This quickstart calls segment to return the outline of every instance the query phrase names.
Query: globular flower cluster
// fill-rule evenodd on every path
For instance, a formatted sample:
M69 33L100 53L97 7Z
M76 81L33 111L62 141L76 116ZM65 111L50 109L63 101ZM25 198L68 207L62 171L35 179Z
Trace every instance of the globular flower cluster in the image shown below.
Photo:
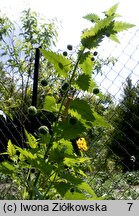
M86 151L88 150L87 142L86 142L85 138L79 138L76 142L77 145L79 150Z

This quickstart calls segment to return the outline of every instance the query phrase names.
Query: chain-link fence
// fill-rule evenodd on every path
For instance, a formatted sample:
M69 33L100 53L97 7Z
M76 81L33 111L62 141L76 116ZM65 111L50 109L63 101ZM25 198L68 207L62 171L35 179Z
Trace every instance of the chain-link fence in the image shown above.
M103 75L99 74L96 76L96 80L101 87L104 91L104 92L108 92L112 94L113 98L115 98L117 102L120 98L120 94L122 93L123 87L125 83L126 78L130 76L134 84L138 81L139 76L138 67L138 58L139 48L138 46L139 30L137 29L138 30L130 31L121 35L120 40L121 44L116 45L112 42L109 42L105 44L101 48L100 53L101 51L101 56L114 58L115 62L115 65L105 65L102 69Z
M109 122L110 127L94 127L89 135L90 145L88 154L91 158L91 169L87 171L89 184L93 187L98 196L103 196L109 199L139 199L139 165L138 161L139 157L139 107L139 94L138 87L134 98L133 105L136 104L136 108L132 109L132 103L130 107L125 107L128 102L122 105L118 105L121 103L122 99L121 95L124 94L123 89L127 81L127 78L130 77L132 81L133 86L137 86L139 79L139 67L138 63L139 49L138 38L139 40L139 29L131 31L122 35L121 40L121 45L116 45L110 42L104 44L98 52L98 59L101 57L105 62L105 64L101 64L101 68L96 68L95 77L94 78L102 92L107 96L104 101L96 96L95 106L97 111L104 116L107 122ZM20 144L22 146L24 142L24 127L34 132L41 125L46 123L46 118L50 128L52 122L54 121L54 116L48 116L43 114L37 118L32 118L25 114L19 117L17 115L15 123L13 123L12 119L4 114L1 109L0 128L0 141L1 151L5 150L6 144L10 138L14 144ZM129 143L133 145L137 152L130 151L128 146L124 145L118 141L114 142L117 138L114 136L112 141L111 136L116 129L118 129L117 136L124 134ZM120 121L118 123L122 125L121 128L117 128L116 120L117 111L119 113L121 108L127 111L127 121L125 125ZM135 132L131 135L120 129L128 126L132 130L127 130L130 134L133 130ZM119 148L111 148L110 143L111 141ZM126 167L126 171L123 173L122 165ZM122 147L123 155L118 153ZM90 100L95 96L90 96L89 101ZM128 122L128 118L132 118L131 121ZM128 157L128 160L124 160L124 157ZM121 111L124 116L126 112ZM125 115L123 121L125 124ZM122 120L122 116L118 118ZM20 113L23 112L21 108ZM7 119L5 124L5 118ZM130 160L130 165L128 165ZM132 145L129 147L132 148Z
M108 122L112 125L114 129L111 128L110 131L101 127L95 131L93 131L93 139L91 143L90 151L93 156L92 163L92 172L90 176L90 182L99 196L106 196L110 199L139 199L139 173L138 171L139 163L137 158L139 154L139 128L137 124L139 125L139 93L138 89L139 79L139 66L138 61L139 49L139 45L138 41L139 37L139 31L133 31L123 34L121 38L121 45L114 45L108 42L100 52L103 57L107 56L112 57L115 62L110 64L105 65L101 68L101 72L94 77L103 92L110 93L117 108L113 110L112 115L109 111L105 116ZM132 87L130 86L131 82L126 83L129 77L132 81L132 85L137 87L135 96L135 98L131 92ZM126 172L123 174L115 161L114 158L117 158L121 165L125 167ZM110 151L111 158L109 161L108 157ZM109 144L111 141L115 147ZM137 167L135 172L135 162ZM132 106L136 107L134 110Z

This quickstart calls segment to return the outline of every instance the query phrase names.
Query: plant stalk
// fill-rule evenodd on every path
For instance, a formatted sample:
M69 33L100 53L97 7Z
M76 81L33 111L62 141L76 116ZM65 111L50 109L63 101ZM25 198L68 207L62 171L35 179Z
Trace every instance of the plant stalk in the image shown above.
M68 94L68 89L63 97L60 108L59 109L58 116L57 114L57 119L54 126L53 130L53 134L52 135L49 143L47 147L46 151L44 155L44 158L45 160L51 147L53 142L54 136L54 131L58 123L61 112L66 98ZM83 49L79 52L81 52L77 60L72 73L72 74L69 82L70 86L74 78L76 71L82 55L84 53L85 47L83 47ZM42 171L38 171L38 172L33 185L35 187L37 185L41 172ZM33 190L30 195L30 198L28 199L32 199L33 194ZM44 196L45 198L45 195Z

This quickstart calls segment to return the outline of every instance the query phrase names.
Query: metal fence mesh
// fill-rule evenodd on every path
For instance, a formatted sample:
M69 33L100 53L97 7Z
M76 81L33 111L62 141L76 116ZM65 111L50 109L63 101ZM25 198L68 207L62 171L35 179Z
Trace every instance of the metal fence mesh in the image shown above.
M116 61L114 65L111 64L105 65L101 68L102 74L96 74L95 79L102 91L110 94L117 105L121 100L123 93L123 89L125 85L127 78L130 77L135 86L139 81L139 66L138 62L139 50L139 29L127 33L123 34L121 38L121 45L112 45L109 42L99 51L105 59L105 56L114 57ZM131 155L126 148L123 149L131 160L132 166L133 166L132 173L128 172L124 175L119 173L119 171L114 170L110 168L108 171L103 171L106 169L104 167L107 162L106 158L104 157L106 148L106 144L109 138L105 133L105 131L100 130L95 137L90 148L92 149L91 153L94 152L92 161L92 165L94 169L90 176L90 183L94 186L94 190L101 196L107 195L109 199L139 199L139 194L138 175L138 171L134 173L134 160L132 160L134 156ZM135 114L135 121L139 121L139 116ZM124 148L118 142L116 143L122 148ZM115 153L110 149L109 149L114 156ZM124 134L127 139L129 134ZM135 144L131 139L133 147ZM119 133L123 133L119 128ZM111 119L106 119L111 122ZM127 124L128 122L128 115L127 117ZM132 125L129 126L134 129ZM117 115L114 112L113 115ZM138 150L139 152L139 148L136 146ZM112 164L109 164L111 168ZM128 110L128 107L125 108ZM136 131L137 134L139 131ZM136 182L135 184L132 182ZM139 166L138 162L137 165Z
M95 79L98 85L103 93L109 93L112 97L115 103L118 104L120 99L123 92L123 87L127 78L127 77L131 77L134 85L139 81L139 66L138 62L139 50L139 30L137 29L124 34L123 33L120 40L122 45L115 45L109 42L104 44L98 52L104 59L108 57L116 61L114 65L111 63L107 65L103 65L101 69L102 73L95 73ZM93 133L95 133L93 138L92 145L90 145L90 151L88 154L92 159L92 171L88 172L89 180L88 180L90 184L94 189L98 196L107 196L108 199L139 199L139 173L138 171L130 173L120 173L115 169L111 168L113 164L109 164L110 169L107 172L105 169L105 165L107 162L107 158L105 158L106 144L109 138L106 133L106 131L101 128ZM10 132L10 137L15 139L13 131L16 130L19 134L19 139L23 139L22 134L22 128L18 128L13 125L13 129ZM138 185L133 185L126 181L127 175L129 180L131 179L135 181L137 177ZM5 137L6 140L8 138L2 129L3 126L1 122L0 131L1 137ZM23 126L26 119L26 116L23 116L22 122ZM5 126L5 132L9 129ZM9 125L12 124L9 120ZM0 142L1 146L4 144ZM129 154L129 157L133 156ZM139 116L136 117L139 118ZM4 119L3 122L4 125Z
M114 57L116 60L115 65L109 65L102 67L103 76L102 74L102 76L98 74L96 77L96 80L102 89L106 92L107 92L111 93L113 97L117 100L120 98L120 94L123 88L123 84L124 84L127 77L130 75L134 84L138 81L139 75L138 69L139 69L138 61L139 47L138 41L139 37L139 31L138 29L135 31L130 31L127 33L122 34L121 38L120 39L121 44L115 45L113 44L115 43L108 42L104 47L102 46L100 51L102 56L106 57Z

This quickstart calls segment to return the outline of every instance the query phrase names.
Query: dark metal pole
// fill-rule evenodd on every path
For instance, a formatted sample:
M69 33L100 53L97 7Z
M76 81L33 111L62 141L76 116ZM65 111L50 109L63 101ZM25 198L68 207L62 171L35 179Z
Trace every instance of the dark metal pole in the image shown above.
M35 106L36 108L37 104L37 96L38 84L38 80L39 66L40 52L39 48L36 48L35 58L34 73L33 89L32 102L32 106Z

